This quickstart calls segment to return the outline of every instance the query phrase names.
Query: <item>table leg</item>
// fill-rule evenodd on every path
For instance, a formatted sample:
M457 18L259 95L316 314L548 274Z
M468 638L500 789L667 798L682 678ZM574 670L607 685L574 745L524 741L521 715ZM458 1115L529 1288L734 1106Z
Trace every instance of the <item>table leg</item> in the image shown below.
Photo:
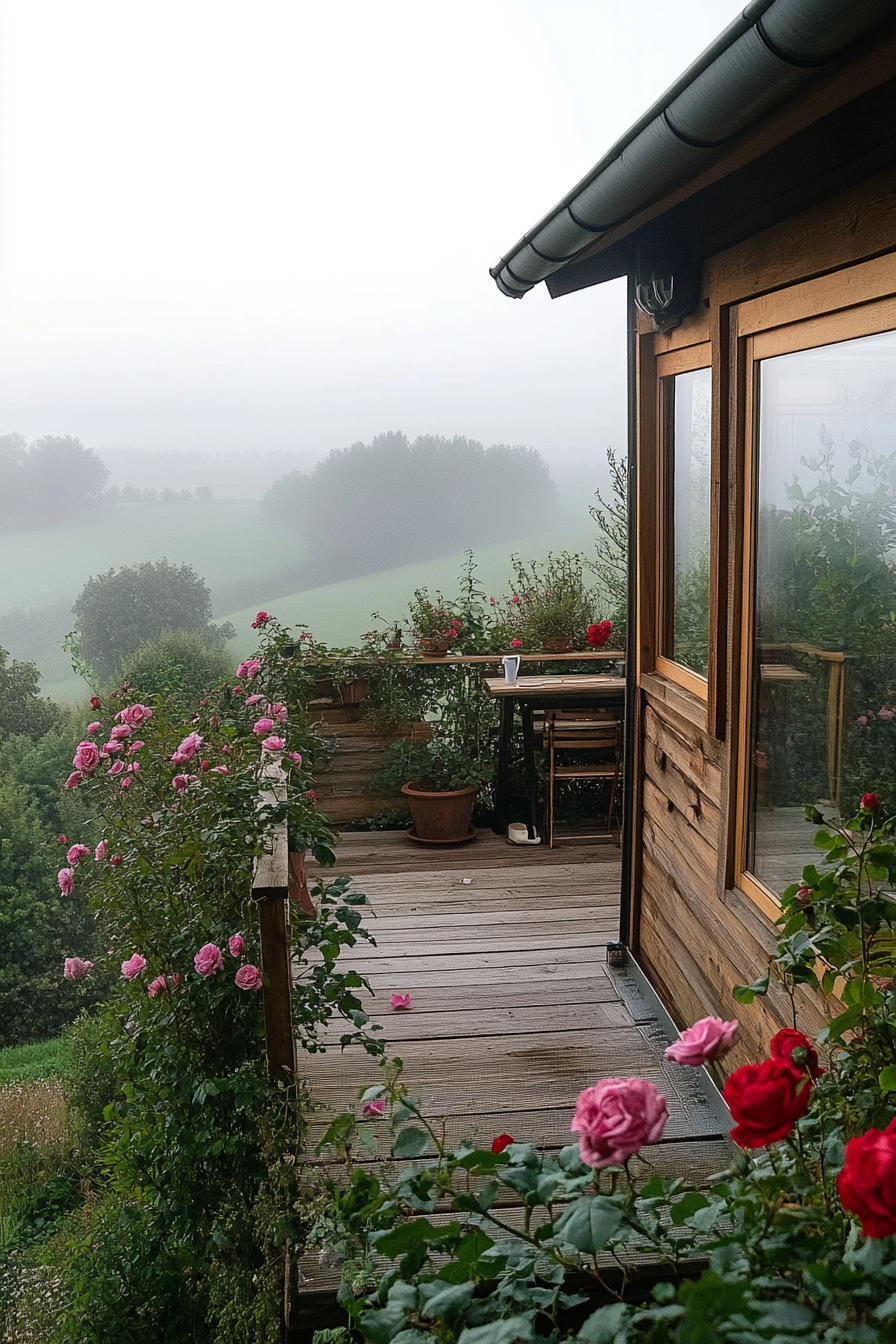
M530 819L529 817L530 839L534 839L537 832L538 801L537 796L537 779L535 765L533 714L532 705L522 701L521 710L525 769L529 799Z
M497 769L493 823L493 832L500 835L506 834L508 823L507 809L508 803L509 761L514 709L512 697L506 696L501 699Z

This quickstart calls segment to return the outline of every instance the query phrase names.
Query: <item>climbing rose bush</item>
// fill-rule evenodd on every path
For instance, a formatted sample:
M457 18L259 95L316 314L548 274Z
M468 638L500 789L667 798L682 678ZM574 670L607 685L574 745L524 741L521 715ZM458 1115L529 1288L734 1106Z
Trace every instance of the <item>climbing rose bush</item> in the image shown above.
M95 1126L90 1146L101 1166L94 1198L80 1213L60 1262L60 1320L46 1323L45 1344L86 1340L167 1338L264 1341L278 1337L286 1245L303 1243L307 1219L296 1158L302 1150L303 1112L297 1079L269 1077L266 1061L258 915L251 899L253 868L275 826L286 825L292 849L310 850L323 865L332 860L331 833L310 797L314 763L322 749L303 709L312 691L309 677L282 655L289 635L269 616L258 653L241 668L260 695L254 711L226 681L186 713L162 697L143 704L125 687L93 701L91 727L99 740L79 743L71 786L86 792L104 839L92 848L72 843L58 881L64 894L81 893L101 926L107 955L94 965L75 947L58 972L67 982L105 975L113 989L91 1031L85 1076L74 1081L73 1108L89 1096ZM294 946L300 967L292 999L296 1036L308 1051L324 1048L324 1029L335 1017L342 1025L335 1038L381 1054L358 999L361 977L337 966L341 950L367 936L360 924L364 898L342 879L312 887L317 914L297 919ZM272 753L264 749L252 725L267 709L291 755L278 757L276 790L270 790Z

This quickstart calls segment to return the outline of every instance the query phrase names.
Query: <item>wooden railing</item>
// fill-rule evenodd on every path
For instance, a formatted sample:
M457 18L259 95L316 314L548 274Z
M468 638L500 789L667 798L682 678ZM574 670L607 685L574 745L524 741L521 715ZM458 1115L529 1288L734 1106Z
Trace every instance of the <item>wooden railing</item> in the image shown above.
M261 970L265 977L265 984L262 990L267 1060L270 1076L280 1078L296 1072L296 1052L291 1009L292 975L289 897L290 893L290 862L287 825L283 822L271 827L265 852L255 860L251 897L258 907L261 954ZM286 798L286 774L275 761L264 766L263 782L267 785L260 794L259 804L268 807Z

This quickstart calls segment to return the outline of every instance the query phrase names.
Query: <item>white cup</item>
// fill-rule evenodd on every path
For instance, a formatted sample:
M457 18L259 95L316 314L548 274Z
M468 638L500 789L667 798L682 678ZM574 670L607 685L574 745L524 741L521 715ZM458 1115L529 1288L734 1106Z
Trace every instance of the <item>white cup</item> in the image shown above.
M519 672L521 659L519 655L506 655L501 660L503 667L505 680L506 684L511 685L515 683Z

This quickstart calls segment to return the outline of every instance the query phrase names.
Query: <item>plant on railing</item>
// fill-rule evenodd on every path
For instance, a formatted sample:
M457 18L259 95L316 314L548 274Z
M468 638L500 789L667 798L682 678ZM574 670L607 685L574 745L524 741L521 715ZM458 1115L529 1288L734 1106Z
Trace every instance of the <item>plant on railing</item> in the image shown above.
M306 1215L296 1172L304 1125L301 1091L295 1077L269 1078L264 1052L263 989L257 915L251 899L253 865L278 824L322 862L332 861L331 833L309 797L308 757L315 744L291 689L308 681L282 654L287 635L264 613L265 634L258 655L241 663L236 675L186 715L163 697L135 703L126 687L92 703L95 716L76 751L68 786L85 791L103 824L98 845L71 844L57 879L64 896L80 887L102 928L107 953L93 964L74 947L59 975L77 981L114 967L117 988L97 1016L75 1027L90 1038L69 1081L72 1106L81 1111L89 1200L49 1254L59 1285L60 1309L42 1337L55 1341L176 1338L247 1343L278 1338L285 1245L302 1239ZM358 997L361 976L337 969L340 952L368 934L361 928L361 896L342 879L316 885L317 917L300 920L294 944L303 957L292 999L296 1035L308 1051L323 1048L323 1030L335 1017L343 1026L334 1038L381 1054ZM260 794L272 785L270 763L279 764L282 798Z
M342 1293L352 1332L370 1343L502 1344L573 1337L584 1344L773 1344L822 1339L827 1344L891 1344L896 1337L896 974L895 818L886 818L875 795L866 793L856 816L842 826L821 825L816 841L829 871L809 867L783 897L782 928L771 972L790 997L795 1023L772 1037L768 1058L736 1069L723 1086L738 1150L728 1169L699 1190L678 1178L651 1174L651 1145L663 1140L667 1103L650 1082L637 1078L603 1079L580 1094L570 1128L580 1141L551 1156L501 1133L487 1150L446 1144L444 1124L407 1095L396 1060L383 1081L359 1093L360 1114L337 1117L321 1144L333 1144L349 1176L330 1185L331 1212L317 1233L343 1257L353 1290ZM665 1054L681 1066L711 1066L734 1046L739 1024L708 1017L682 1033ZM838 993L844 1006L814 1043L796 1026L800 985ZM406 1163L389 1182L352 1163L358 1144L383 1149L388 1116L393 1156ZM639 1289L644 1258L673 1277ZM769 976L734 991L742 1003L768 991Z
M524 562L517 556L513 557L514 572L513 591L507 603L508 621L512 636L519 640L524 651L538 651L549 641L567 641L572 649L588 648L587 631L600 614L598 594L586 585L584 577L585 559L581 555L561 552L549 555L544 563Z

